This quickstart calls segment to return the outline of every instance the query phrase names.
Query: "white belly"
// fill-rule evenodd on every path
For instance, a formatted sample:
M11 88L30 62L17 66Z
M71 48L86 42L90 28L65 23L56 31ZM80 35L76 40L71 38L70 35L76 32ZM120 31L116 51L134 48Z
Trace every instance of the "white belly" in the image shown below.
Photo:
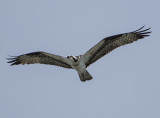
M79 73L83 73L86 69L85 65L81 60L80 63L78 65L74 66L71 66Z

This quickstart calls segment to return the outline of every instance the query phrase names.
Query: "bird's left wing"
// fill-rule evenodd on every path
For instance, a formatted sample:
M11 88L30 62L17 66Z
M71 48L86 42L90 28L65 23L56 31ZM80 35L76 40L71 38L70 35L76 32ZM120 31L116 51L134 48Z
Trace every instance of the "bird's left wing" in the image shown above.
M40 51L38 52L34 52L26 54L20 55L21 56L16 56L12 58L8 58L6 59L11 60L7 63L11 63L11 67L12 65L16 65L23 64L21 65L28 64L36 64L34 63L45 64L54 65L66 68L72 68L68 62L67 59L61 56L56 55L45 52Z
M149 36L149 33L152 33L148 31L150 28L143 30L141 30L145 27L144 26L139 29L135 31L127 33L117 35L105 38L102 40L88 51L82 56L82 58L87 67L91 64L93 63L108 53L117 48L126 44L128 44L138 40L139 39L141 39L147 36Z

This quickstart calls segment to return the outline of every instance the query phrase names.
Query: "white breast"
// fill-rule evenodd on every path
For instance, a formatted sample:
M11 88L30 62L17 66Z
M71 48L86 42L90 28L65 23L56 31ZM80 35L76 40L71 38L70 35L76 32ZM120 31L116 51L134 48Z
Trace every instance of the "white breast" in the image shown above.
M86 70L86 67L83 61L84 60L80 60L80 61L73 64L72 65L72 66L77 72L82 73Z

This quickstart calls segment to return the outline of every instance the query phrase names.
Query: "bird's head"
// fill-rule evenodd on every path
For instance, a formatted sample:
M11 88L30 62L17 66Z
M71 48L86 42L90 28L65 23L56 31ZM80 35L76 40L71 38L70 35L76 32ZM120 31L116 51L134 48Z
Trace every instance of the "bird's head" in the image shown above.
M70 59L74 61L75 62L79 61L77 60L79 59L75 56L70 55L72 56L67 56L67 59Z

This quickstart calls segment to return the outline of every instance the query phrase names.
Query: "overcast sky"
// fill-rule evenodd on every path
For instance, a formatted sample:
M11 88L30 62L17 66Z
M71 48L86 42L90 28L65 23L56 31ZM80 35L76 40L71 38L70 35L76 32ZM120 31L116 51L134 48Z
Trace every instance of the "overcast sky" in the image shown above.
M160 36L159 38L160 30L160 0L72 0L0 0L0 73L0 118L160 118ZM133 31L144 25L147 28L151 27L152 32L151 36L125 46L119 48L113 51L89 67L88 70L93 77L93 80L85 82L86 83L81 82L76 71L55 66L35 64L33 65L28 65L10 66L7 62L6 58L10 55L15 56L31 52L39 51L43 51L63 56L84 54L88 50L102 39L105 37L121 33Z

